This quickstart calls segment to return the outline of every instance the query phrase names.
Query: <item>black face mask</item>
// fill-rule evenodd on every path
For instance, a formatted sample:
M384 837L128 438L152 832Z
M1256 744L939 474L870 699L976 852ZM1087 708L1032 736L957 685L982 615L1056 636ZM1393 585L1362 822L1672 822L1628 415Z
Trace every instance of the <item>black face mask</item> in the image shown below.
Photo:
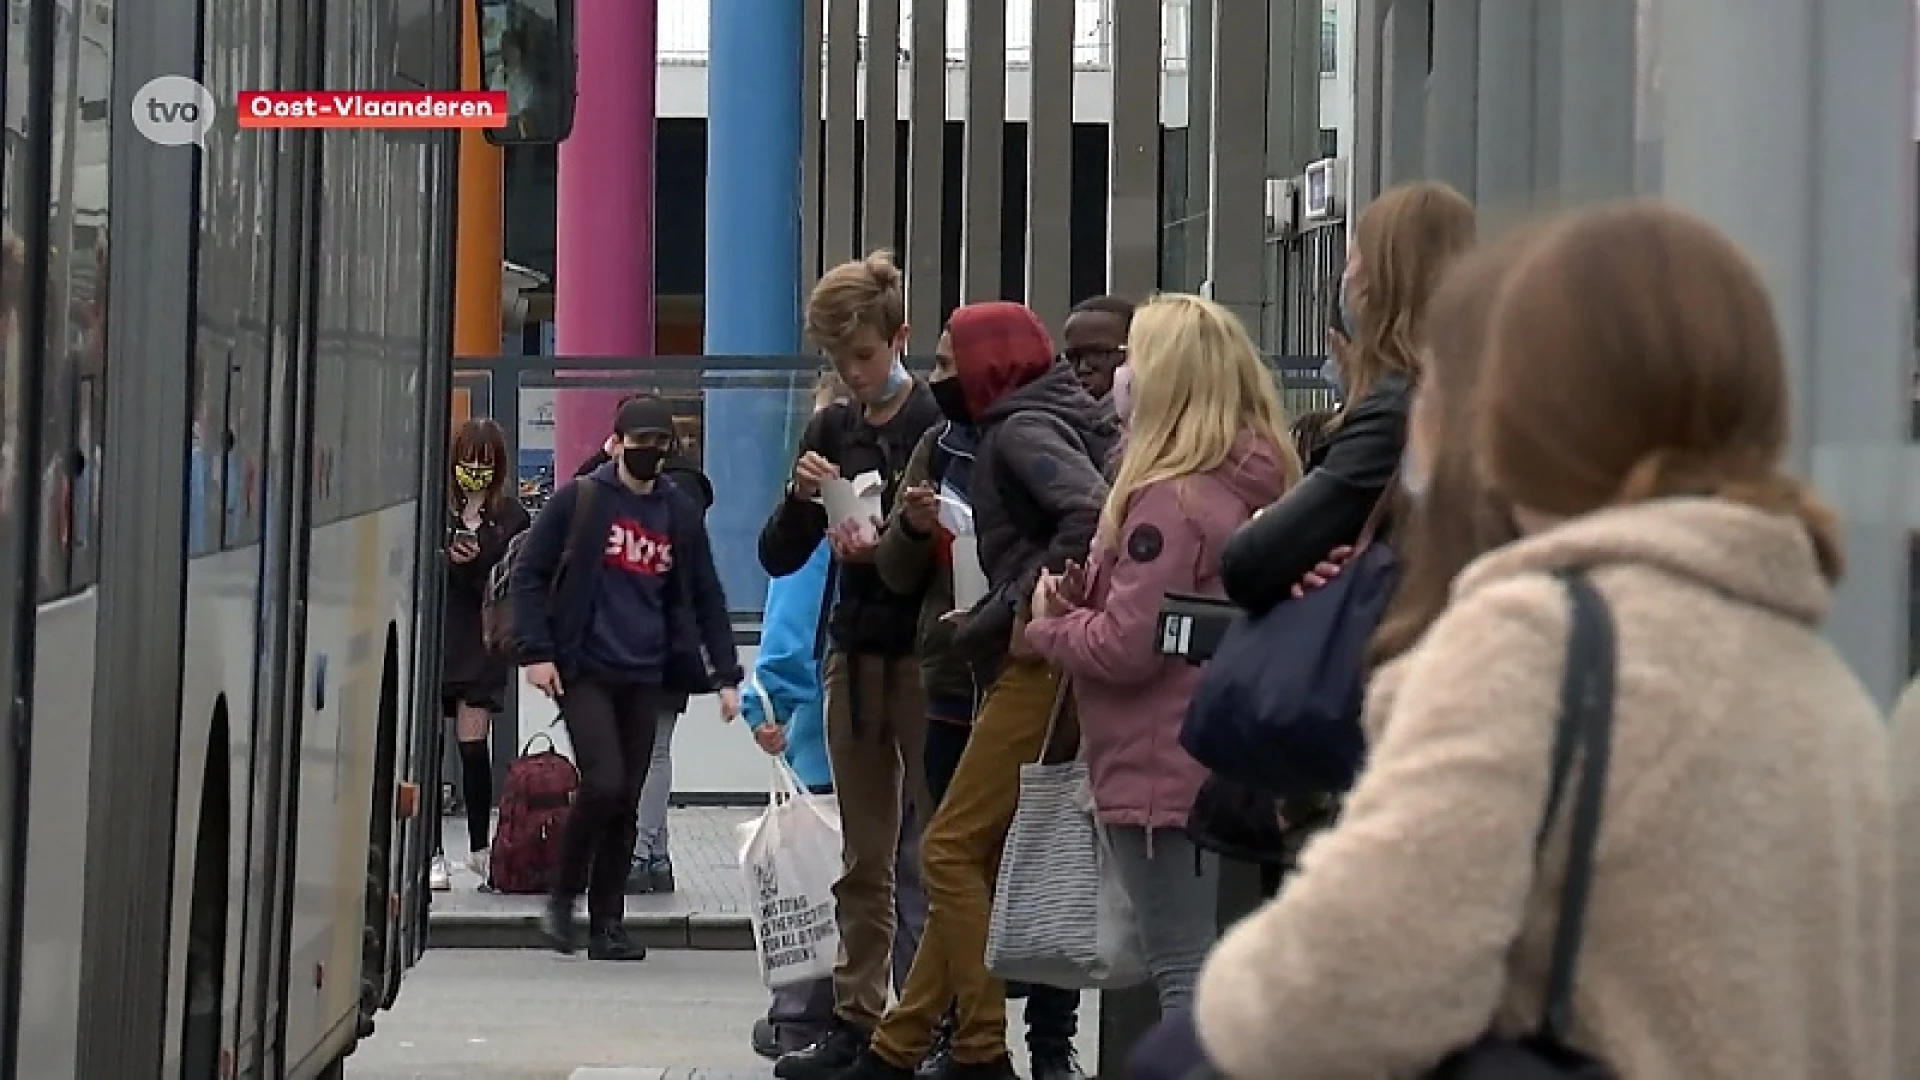
M634 479L643 481L656 479L660 474L668 452L664 448L652 447L644 448L625 448L622 452L622 464L627 473Z
M934 400L946 418L958 425L969 426L974 422L961 385L957 376L931 382L930 387Z

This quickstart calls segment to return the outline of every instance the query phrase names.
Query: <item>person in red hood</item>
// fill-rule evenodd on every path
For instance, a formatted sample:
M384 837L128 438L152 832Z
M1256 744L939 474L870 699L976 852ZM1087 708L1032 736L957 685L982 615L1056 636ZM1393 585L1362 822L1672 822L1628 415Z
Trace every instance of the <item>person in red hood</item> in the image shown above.
M1082 386L1036 315L1022 304L995 302L963 306L950 318L930 385L935 400L952 423L977 429L979 440L968 482L980 557L990 590L970 611L952 613L956 645L984 690L972 736L923 840L923 875L930 915L906 988L841 1080L906 1080L927 1055L949 1005L955 1010L947 1074L955 1080L1013 1080L1006 1044L1005 988L984 966L991 897L1001 851L1017 802L1020 766L1042 758L1060 684L1060 674L1024 645L1027 603L1044 571L1062 571L1086 559L1108 490L1102 469L1120 434L1113 415Z
M1085 574L1043 575L1034 595L1026 642L1071 677L1094 802L1132 900L1140 940L1165 1016L1189 1009L1198 972L1217 937L1218 857L1197 848L1184 829L1207 770L1181 748L1179 733L1202 668L1156 652L1158 612L1168 592L1225 598L1219 575L1219 552L1253 512L1280 498L1301 474L1275 384L1242 324L1221 306L1195 296L1168 294L1140 308L1127 339L1135 400L1129 433Z

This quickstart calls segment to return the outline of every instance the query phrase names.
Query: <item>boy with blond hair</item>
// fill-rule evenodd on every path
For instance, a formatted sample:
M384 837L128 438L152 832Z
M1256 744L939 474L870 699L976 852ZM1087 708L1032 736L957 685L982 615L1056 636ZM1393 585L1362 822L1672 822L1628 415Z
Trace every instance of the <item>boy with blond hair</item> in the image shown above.
M895 595L880 578L873 559L910 455L924 433L942 419L927 383L908 372L902 358L909 337L902 275L888 253L878 252L827 271L813 291L806 312L806 334L826 355L851 398L815 414L802 437L791 482L759 538L759 559L770 576L782 577L804 568L824 536L839 567L839 590L828 623L829 649L825 666L827 748L843 825L843 873L834 890L843 950L834 975L835 1018L827 1034L812 1046L780 1058L774 1073L783 1080L825 1080L857 1059L887 1005L895 922L895 855L902 825L903 791L928 820L923 762L926 715L914 645L921 597ZM857 481L876 473L883 489L878 519L831 526L820 497L823 484L834 477Z

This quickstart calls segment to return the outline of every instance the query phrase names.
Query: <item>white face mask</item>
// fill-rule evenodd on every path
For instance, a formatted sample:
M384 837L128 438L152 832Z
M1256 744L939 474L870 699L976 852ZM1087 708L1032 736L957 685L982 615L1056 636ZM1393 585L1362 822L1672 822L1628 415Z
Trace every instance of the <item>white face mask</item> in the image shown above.
M1430 485L1430 478L1418 463L1410 445L1403 453L1402 463L1398 471L1398 483L1402 490L1416 505L1424 502Z
M1114 374L1111 396L1117 417L1123 422L1130 421L1133 408L1132 372L1129 366L1121 365Z

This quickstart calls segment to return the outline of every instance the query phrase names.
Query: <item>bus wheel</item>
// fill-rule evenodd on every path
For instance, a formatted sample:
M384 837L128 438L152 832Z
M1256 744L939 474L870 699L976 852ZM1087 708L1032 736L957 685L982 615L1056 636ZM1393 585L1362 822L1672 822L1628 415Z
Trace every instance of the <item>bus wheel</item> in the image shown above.
M392 917L393 852L397 821L395 804L399 721L398 650L394 632L389 627L378 707L376 754L372 782L365 889L361 1006L358 1039L372 1035L375 1013L390 1004L398 985L388 985L393 978L395 965L389 962L400 946Z

